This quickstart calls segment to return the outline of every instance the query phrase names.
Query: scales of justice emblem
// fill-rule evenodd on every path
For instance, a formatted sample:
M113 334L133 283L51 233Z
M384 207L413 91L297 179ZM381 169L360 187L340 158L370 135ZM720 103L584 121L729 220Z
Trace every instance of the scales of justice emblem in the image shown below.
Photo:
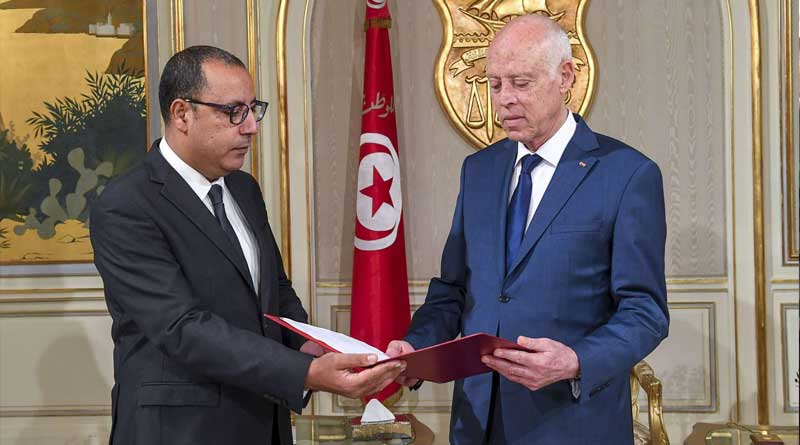
M592 98L596 71L594 58L590 47L584 35L583 21L587 0L435 0L444 28L442 47L438 55L435 70L435 84L440 104L456 129L469 141L479 149L504 138L505 134L492 107L490 89L485 70L485 62L488 46L498 31L514 17L529 14L542 14L555 21L566 31L571 44L575 69L575 81L566 99L568 107L583 116L589 106Z

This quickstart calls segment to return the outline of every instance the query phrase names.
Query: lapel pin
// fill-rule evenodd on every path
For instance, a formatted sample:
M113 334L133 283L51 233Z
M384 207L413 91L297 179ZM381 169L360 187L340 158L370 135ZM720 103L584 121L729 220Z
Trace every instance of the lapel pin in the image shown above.
M585 167L588 165L585 162L581 161L579 161L579 166L581 167Z

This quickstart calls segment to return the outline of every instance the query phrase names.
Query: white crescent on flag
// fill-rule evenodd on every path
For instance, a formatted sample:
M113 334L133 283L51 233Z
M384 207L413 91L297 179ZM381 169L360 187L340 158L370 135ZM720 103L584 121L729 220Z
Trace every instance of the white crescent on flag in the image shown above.
M360 139L360 145L371 143L386 147L387 152L374 152L363 157L359 165L358 178L358 190L363 190L374 185L375 173L379 175L380 180L387 181L391 180L391 185L388 192L389 201L379 204L379 208L375 211L375 198L359 192L357 196L356 209L357 219L362 226L370 231L379 232L391 231L386 235L377 239L365 240L356 236L354 242L356 248L363 250L371 251L383 249L392 245L396 239L400 220L402 215L402 200L399 157L395 148L390 139L384 135L377 133L363 133Z

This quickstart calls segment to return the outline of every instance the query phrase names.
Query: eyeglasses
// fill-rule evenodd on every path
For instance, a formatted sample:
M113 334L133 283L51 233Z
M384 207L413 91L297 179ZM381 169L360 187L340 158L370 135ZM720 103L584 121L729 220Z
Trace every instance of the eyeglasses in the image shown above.
M247 117L249 112L252 111L256 122L262 121L268 107L268 103L263 101L256 100L255 99L251 105L242 104L232 105L226 105L200 101L188 98L184 98L183 100L189 103L208 106L226 111L229 116L231 124L238 125L244 122Z

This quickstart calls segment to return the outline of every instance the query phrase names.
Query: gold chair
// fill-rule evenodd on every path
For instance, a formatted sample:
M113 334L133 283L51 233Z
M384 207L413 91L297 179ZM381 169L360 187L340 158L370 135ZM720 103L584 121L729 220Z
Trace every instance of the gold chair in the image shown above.
M653 369L644 361L639 361L632 370L630 376L632 413L634 422L634 441L636 445L669 445L669 441L663 420L662 389L661 383L655 375ZM638 399L640 388L645 390L648 401L648 418L649 428L638 421L640 410Z

